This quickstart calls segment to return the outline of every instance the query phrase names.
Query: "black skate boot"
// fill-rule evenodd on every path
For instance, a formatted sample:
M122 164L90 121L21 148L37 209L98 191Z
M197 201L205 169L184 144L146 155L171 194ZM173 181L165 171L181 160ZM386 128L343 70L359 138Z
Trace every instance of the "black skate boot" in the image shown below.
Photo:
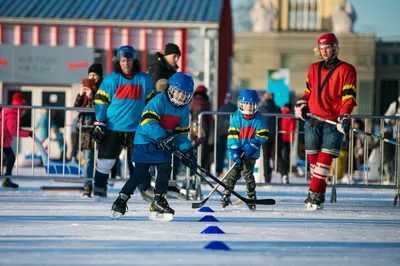
M101 199L99 198L106 198L107 196L107 187L103 188L101 188L94 186L93 193L94 197L95 195L95 200L98 201Z
M231 203L230 198L230 193L227 191L225 191L223 197L221 199L221 207L224 209L225 208Z
M256 194L256 192L254 191L252 192L248 192L247 194L249 199L254 200L256 200L257 199ZM256 209L256 205L254 204L248 204L248 206L251 211L255 211Z
M11 181L11 179L7 178L5 178L2 183L2 187L5 188L9 188L18 189L19 187L19 185Z
M92 185L84 185L84 191L82 197L86 198L90 198L91 197L92 189L93 189Z
M314 191L310 190L309 189L308 196L305 200L305 207L306 211L314 211L318 209L321 209L321 201L317 192L312 192ZM324 195L323 198L324 200ZM323 195L322 193L321 195Z
M118 197L113 204L111 210L110 218L117 219L124 215L128 210L127 203L127 202L130 198L130 195L127 195L123 193L119 193L119 195Z
M168 203L166 199L166 193L162 193L164 194L155 194L154 198L150 206L150 211L151 213L149 217L150 220L154 220L171 221L175 212L172 208L170 208Z

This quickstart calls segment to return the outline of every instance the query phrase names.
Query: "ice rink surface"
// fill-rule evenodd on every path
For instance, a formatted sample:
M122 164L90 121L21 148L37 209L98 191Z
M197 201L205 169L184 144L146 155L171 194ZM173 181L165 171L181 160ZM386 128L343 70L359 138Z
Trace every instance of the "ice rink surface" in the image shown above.
M213 209L215 213L200 213L190 207L192 202L179 199L169 199L170 206L177 212L172 222L156 222L148 220L149 204L136 194L129 202L129 212L119 220L112 220L108 217L112 203L115 199L123 183L117 183L114 187L109 189L109 197L102 202L81 198L81 192L74 191L66 192L42 191L38 188L43 185L52 185L51 181L26 181L17 180L20 186L18 191L4 190L0 188L0 265L280 265L400 265L400 206L393 207L392 203L395 193L394 189L348 188L337 188L337 204L329 204L330 190L328 186L327 202L324 210L313 212L305 212L303 203L308 187L288 186L262 186L257 188L258 198L275 198L278 204L272 206L257 206L257 211L251 213L246 206L232 207L221 210L219 204L220 197L216 194L204 205ZM212 241L221 241L229 247L229 251L203 249ZM200 234L209 226L217 226L226 234ZM207 223L198 221L206 215L212 215L220 221ZM244 186L238 186L237 191L244 195L245 190ZM203 185L203 193L209 193L209 187Z

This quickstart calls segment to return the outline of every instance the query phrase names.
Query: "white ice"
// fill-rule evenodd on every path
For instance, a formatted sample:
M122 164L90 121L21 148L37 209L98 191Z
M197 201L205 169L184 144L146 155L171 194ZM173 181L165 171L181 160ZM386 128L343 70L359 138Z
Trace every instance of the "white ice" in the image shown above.
M38 189L43 185L66 185L49 181L38 181L16 180L20 186L19 191L0 190L0 265L280 265L400 265L400 206L392 207L395 189L347 188L337 188L337 204L329 204L330 190L329 187L324 211L305 212L303 203L307 190L307 186L266 186L257 188L259 198L276 198L277 204L273 206L257 206L257 211L251 213L246 206L230 207L222 211L219 206L219 197L216 193L206 205L216 211L212 215L220 222L210 223L198 222L202 217L211 213L200 213L190 207L192 202L179 199L169 199L169 203L176 212L174 220L170 222L152 222L148 220L149 203L142 200L137 194L129 202L129 212L119 220L113 220L108 217L111 205L123 183L116 183L115 187L109 189L109 197L102 202L81 198L81 192L45 192ZM227 251L203 249L210 241L223 241L231 250ZM216 235L200 233L209 226L218 226L226 234ZM242 185L236 188L244 196L245 190ZM203 185L203 192L208 193L210 189Z

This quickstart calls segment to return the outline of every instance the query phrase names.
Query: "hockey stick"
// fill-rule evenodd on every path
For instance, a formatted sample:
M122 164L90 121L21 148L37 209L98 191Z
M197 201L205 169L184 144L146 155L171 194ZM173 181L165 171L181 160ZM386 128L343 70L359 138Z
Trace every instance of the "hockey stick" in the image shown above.
M242 196L235 191L229 188L226 184L222 182L216 177L200 166L196 166L198 167L195 169L195 172L201 175L205 175L212 179L221 186L223 187L238 198L242 200L244 203L253 205L257 204L264 205L273 205L277 202L273 199L259 199L253 200L255 199L249 199ZM180 151L176 149L172 150L178 157L182 158L189 159L185 154Z
M196 202L192 203L192 208L195 209L202 207L210 198L213 193L217 190L219 192L217 189L219 186L219 184L217 184L210 192L205 198L204 200L200 202ZM236 167L236 161L230 168L227 172L220 180L222 182L227 176L231 170L235 167Z
M358 133L367 135L368 136L373 137L393 145L400 145L400 143L397 142L393 140L381 137L381 136L370 133L356 128L350 127L350 131L351 130ZM334 125L340 124L339 123L334 121L323 118L319 116L314 115L310 113L307 113L307 116L318 120L324 122Z
M202 175L202 174L195 171L197 175L198 174L200 176L201 180L205 182L207 184L214 190L217 187L215 186ZM217 193L222 196L223 196L223 193L217 190Z

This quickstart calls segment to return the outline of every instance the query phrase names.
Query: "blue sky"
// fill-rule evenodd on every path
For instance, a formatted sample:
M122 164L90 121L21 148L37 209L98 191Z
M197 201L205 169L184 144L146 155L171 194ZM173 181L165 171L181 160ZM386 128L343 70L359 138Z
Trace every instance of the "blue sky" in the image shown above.
M357 20L354 25L354 31L361 33L375 33L378 37L385 41L400 41L400 28L398 25L398 18L400 15L400 0L349 0L353 5L357 14ZM233 8L234 29L239 31L243 31L243 23L250 23L247 10L246 12L243 7L245 5L250 5L256 0L230 0Z
M350 0L354 7L356 11L357 15L357 20L354 25L354 31L362 33L374 33L385 41L400 41L400 28L398 25L398 19L400 15L400 0Z

